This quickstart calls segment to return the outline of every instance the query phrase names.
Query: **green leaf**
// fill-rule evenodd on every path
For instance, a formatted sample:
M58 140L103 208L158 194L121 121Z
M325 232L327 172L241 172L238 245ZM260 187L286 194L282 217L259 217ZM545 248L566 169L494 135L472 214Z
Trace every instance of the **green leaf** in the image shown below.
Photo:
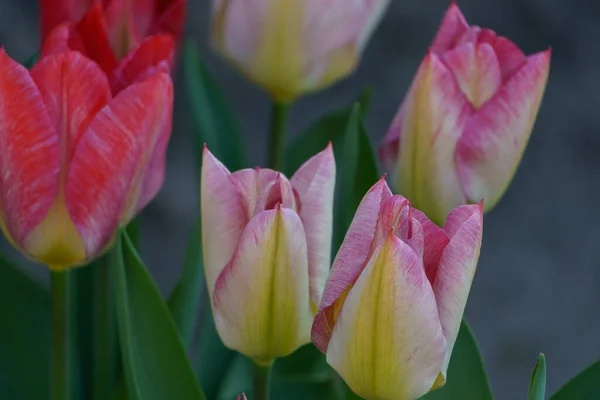
M49 389L50 341L50 307L51 303L48 290L30 277L17 266L0 254L0 315L2 319L2 327L0 331L0 399L43 399L48 397Z
M333 250L335 254L342 241L358 206L364 195L379 178L377 162L367 133L362 122L363 110L367 105L370 92L366 92L361 98L361 102L349 107L330 114L318 121L299 136L286 148L286 175L290 176L308 159L324 149L328 143L332 143L337 166L336 180L337 184L336 202L334 219Z
M445 386L430 393L423 397L422 400L448 400L463 399L492 400L493 396L482 358L480 354L474 334L465 320L463 320L460 329L459 334L452 355L447 376L447 382Z
M556 393L549 400L595 400L600 399L600 360L587 368L572 379Z
M541 353L532 373L528 395L527 400L545 400L546 382L546 363L545 356Z
M192 137L198 172L201 165L203 147L205 143L213 154L231 170L237 170L246 167L243 139L236 119L223 93L216 82L202 62L199 56L194 43L189 42L184 46L183 59L190 112L193 118L194 126Z
M206 399L196 380L182 341L171 315L156 286L125 231L121 229L116 241L115 262L116 269L115 280L118 325L126 380L130 400L157 400L172 399L191 400Z
M200 302L203 286L204 288L204 274L202 248L201 225L199 218L194 225L188 241L182 274L178 283L168 301L168 305L184 342L188 349L192 342L195 324L200 306Z
M326 363L325 356L321 353L311 344L307 344L299 349L290 356L276 360L273 367L272 376L271 396L273 399L312 400L335 400L344 398L343 384L335 372ZM217 400L235 399L238 394L245 393L249 398L253 398L252 377L252 362L248 358L241 355L237 355L223 382Z

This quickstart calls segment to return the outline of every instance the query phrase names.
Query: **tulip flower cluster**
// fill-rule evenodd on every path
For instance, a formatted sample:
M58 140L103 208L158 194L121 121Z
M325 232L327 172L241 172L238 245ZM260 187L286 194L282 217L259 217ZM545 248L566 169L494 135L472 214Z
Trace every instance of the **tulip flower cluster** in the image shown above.
M121 380L132 398L212 399L226 397L213 388L224 387L223 370L204 382L206 362L230 363L237 351L253 362L255 388L239 387L230 397L268 399L270 370L277 360L314 348L313 358L327 364L327 379L347 386L365 399L414 400L453 381L451 357L457 350L465 308L477 266L482 242L484 213L497 203L509 185L528 143L549 75L550 50L527 56L512 42L489 29L469 25L456 4L452 2L378 151L396 194L390 190L384 173L381 179L363 125L363 104L338 114L285 148L286 109L299 96L323 89L352 74L391 0L212 0L211 40L216 52L272 97L274 114L269 151L271 166L229 171L230 162L245 159L224 127L232 125L222 97L204 66L185 74L201 112L200 146L200 233L193 236L184 274L170 300L164 302L125 228L158 193L165 178L166 151L171 133L174 91L171 74L178 54L187 7L186 0L40 0L42 44L39 61L28 70L0 48L0 226L8 241L27 257L50 267L52 279L52 399L69 399L75 385L70 381L70 313L69 269L89 264L110 250L110 256L94 266L102 279L86 283L93 287L94 325L98 364L94 366L94 398L113 398L112 365L123 365ZM204 365L193 371L189 353L200 288L205 282L208 299L200 349ZM186 53L188 70L199 59ZM298 167L288 180L286 163ZM120 349L109 338L118 330ZM214 343L207 353L204 343Z

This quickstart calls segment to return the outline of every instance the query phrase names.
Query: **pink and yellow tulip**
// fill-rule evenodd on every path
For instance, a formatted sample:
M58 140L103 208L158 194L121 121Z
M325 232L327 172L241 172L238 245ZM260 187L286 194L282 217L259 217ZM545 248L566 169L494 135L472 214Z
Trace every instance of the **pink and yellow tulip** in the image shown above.
M265 90L278 101L291 101L305 93L319 90L350 74L356 67L368 40L391 0L359 0L355 1L339 0L328 1L316 0L213 0L212 41L216 49L245 75Z
M443 229L434 224L421 212L412 208L405 198L391 193L384 179L372 187L363 199L334 262L312 330L312 342L326 355L327 361L357 394L367 399L413 400L444 384L449 361L458 332L478 259L482 237L482 204L461 206L450 213Z
M30 72L12 59L0 48L0 198L0 224L5 235L14 246L31 258L44 263L54 270L60 270L85 263L106 249L114 235L118 225L127 223L153 198L163 184L166 147L170 136L173 93L171 77L164 73L156 73L112 96L107 77L96 63L77 52L65 52L44 56Z
M205 148L203 158L201 182L201 208L205 275L217 330L225 345L251 358L257 363L268 364L275 358L290 354L302 345L310 342L310 331L330 266L335 163L331 146L306 162L289 180L281 173L268 169L246 169L231 173Z
M395 188L437 223L441 225L449 211L461 204L478 202L483 199L487 211L497 203L512 179L529 139L543 95L549 71L550 50L527 56L512 42L490 30L469 25L456 4L452 4L444 17L440 28L427 55L423 61L380 149L380 159L391 175Z

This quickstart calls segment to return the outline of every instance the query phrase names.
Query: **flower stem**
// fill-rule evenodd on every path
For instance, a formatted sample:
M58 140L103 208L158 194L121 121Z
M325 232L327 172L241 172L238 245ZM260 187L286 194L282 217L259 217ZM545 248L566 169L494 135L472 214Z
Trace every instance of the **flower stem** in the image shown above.
M280 172L284 167L284 156L286 133L286 126L290 108L290 104L273 101L272 105L269 150L269 167Z
M51 370L51 400L66 400L70 399L71 384L70 380L71 374L70 368L71 360L70 337L71 333L70 282L69 270L59 271L55 270L51 270L52 312L52 347Z
M255 400L269 400L270 379L273 362L267 365L261 365L254 363L253 366L253 392Z

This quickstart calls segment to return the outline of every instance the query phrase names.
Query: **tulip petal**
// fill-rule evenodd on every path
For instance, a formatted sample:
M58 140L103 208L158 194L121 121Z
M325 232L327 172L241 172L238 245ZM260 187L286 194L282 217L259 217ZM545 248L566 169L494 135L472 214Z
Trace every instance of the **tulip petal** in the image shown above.
M486 211L491 209L500 198L507 187L515 172L529 139L545 88L549 70L550 50L529 57L527 63L504 84L498 93L478 110L465 126L464 131L457 145L455 158L462 187L469 201L477 202L484 198Z
M0 225L9 238L19 246L28 233L42 221L57 196L60 165L60 149L57 135L43 99L35 83L25 68L13 60L0 47Z
M37 86L44 100L46 107L54 124L54 128L63 147L62 152L62 164L65 171L71 160L75 149L82 135L98 112L110 101L111 95L106 76L96 63L85 57L79 52L69 51L45 56L31 69L31 75Z
M233 182L232 175L222 163L214 157L210 151L205 147L203 154L203 161L201 175L201 201L202 235L205 274L209 295L212 299L215 283L219 276L234 254L243 230L250 218L242 198Z
M146 39L135 49L128 53L126 57L122 60L114 71L111 80L111 85L113 93L117 93L133 83L141 81L159 72L169 73L174 62L175 43L171 37L166 35L155 35Z
M456 3L452 2L452 3L446 12L443 18L440 26L431 46L430 51L439 54L441 54L453 48L464 33L469 29L469 25Z
M445 341L439 319L434 294L425 274L421 260L409 246L391 234L385 243L378 248L346 298L333 331L327 352L327 361L340 375L355 393L364 398L381 399L416 399L427 393L433 385L441 369L445 352Z
M455 210L449 215L444 229L451 239L445 248L439 263L435 280L433 284L433 288L437 302L439 316L446 340L446 353L442 373L444 379L460 326L479 256L482 239L483 219L482 204L462 206Z
M290 354L300 346L310 341L310 329L312 318L310 308L307 255L305 235L299 216L292 210L279 208L260 213L249 222L240 239L238 248L229 265L223 270L216 283L213 298L213 308L216 327L225 345L246 355L258 362L269 363L275 358Z
M425 214L420 211L415 209L411 209L411 215L420 223L423 230L424 240L424 248L423 261L426 274L432 284L435 280L440 259L446 246L449 241L448 234L442 229L432 222ZM447 222L445 226L449 226Z
M128 199L130 207L121 222L128 222L144 208L155 196L159 191L164 181L165 173L167 148L171 134L172 128L172 119L174 95L172 82L170 76L166 73L159 73L160 79L157 84L155 78L150 78L154 83L156 93L162 93L162 100L163 104L160 108L160 113L156 112L155 119L148 131L147 140L143 142L143 157L138 163L138 178L134 180L134 190Z
M331 144L327 148L304 163L292 177L290 181L300 200L300 207L299 212L307 237L308 260L309 270L311 299L316 309L320 303L322 294L331 264L331 248L333 225L333 207L336 171L336 166Z
M144 156L149 138L159 128L156 124L156 119L164 114L164 90L156 90L164 87L164 82L170 82L170 78L164 74L159 74L153 79L131 86L119 94L105 107L99 112L79 141L67 174L66 202L69 213L85 244L87 255L94 255L105 247L114 233L126 208L132 187L132 183L139 172L140 162Z
M360 204L335 259L325 286L322 299L312 329L312 341L321 352L326 353L329 341L339 310L348 291L358 278L372 253L372 243L375 236L377 221L381 205L386 199L393 197L385 180L381 179L367 193Z
M73 32L78 36L78 39L85 49L85 55L95 60L108 75L115 69L118 63L117 59L110 44L107 27L102 10L99 4L95 4L83 17L73 28Z
M87 8L93 4L95 0L41 0L40 5L42 39L42 43L44 43L52 30L57 26L64 23L71 23L79 20Z
M435 53L429 53L420 67L416 77L414 100L408 104L403 122L399 161L395 178L397 190L428 215L436 224L441 225L452 208L465 203L465 197L460 188L460 183L455 164L454 150L465 125L474 111L459 88L452 74Z
M492 97L500 87L502 82L502 76L500 66L493 47L489 44L485 43L478 45L471 43L467 43L458 47L443 54L442 58L446 64L452 71L462 91L473 105L478 108Z
M247 220L250 220L255 214L256 210L265 211L264 205L258 207L258 203L261 195L267 188L271 184L277 179L280 173L271 169L260 168L258 167L254 169L245 169L237 171L231 174L231 182L242 197L242 202L247 213Z
M152 33L164 33L172 36L175 42L178 43L182 36L185 25L186 7L187 0L161 0L159 6L159 17L150 31Z

